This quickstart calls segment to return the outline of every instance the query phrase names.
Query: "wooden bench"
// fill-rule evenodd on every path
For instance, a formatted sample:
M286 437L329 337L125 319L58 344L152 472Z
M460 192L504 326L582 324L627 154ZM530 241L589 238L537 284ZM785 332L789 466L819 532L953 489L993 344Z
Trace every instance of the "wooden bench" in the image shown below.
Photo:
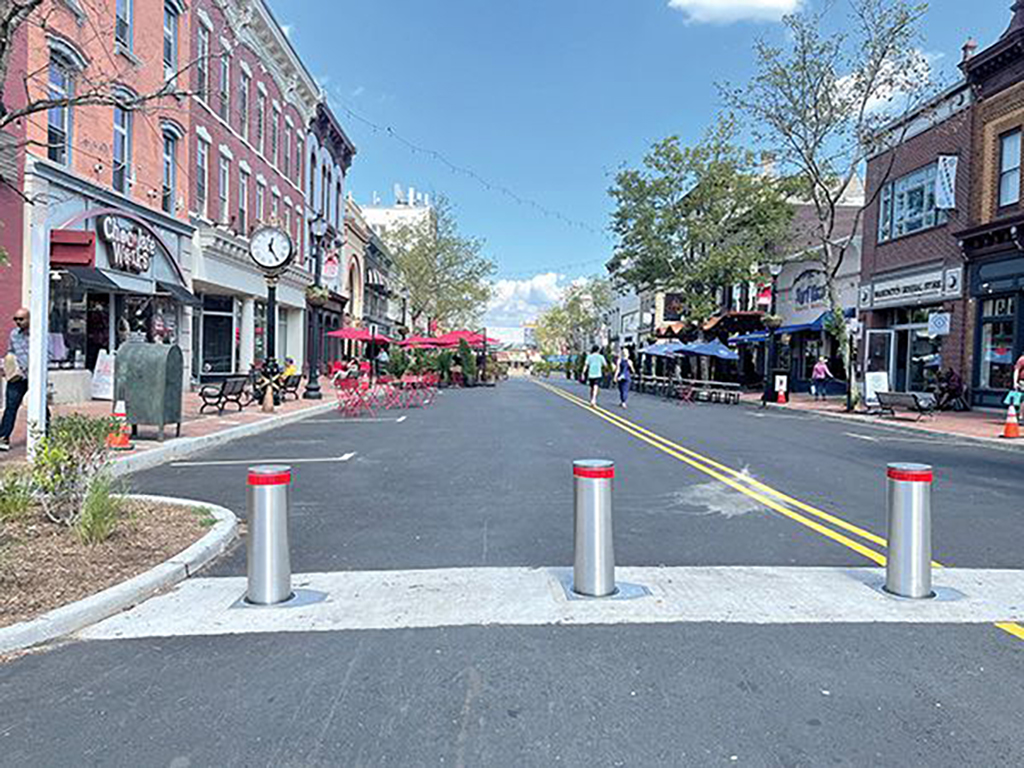
M251 401L251 397L246 389L249 377L243 376L229 376L219 382L203 385L198 393L203 403L198 412L204 413L207 408L217 408L219 414L223 414L225 406L229 403L234 403L240 412L246 404L243 400Z
M732 404L739 404L741 396L741 388L739 384L730 382L707 381L682 379L677 382L674 395L684 402L706 402Z
M933 395L925 393L907 392L909 393L876 392L876 397L878 401L877 414L882 415L888 414L895 419L897 409L917 414L918 421L926 415L934 415L937 404Z

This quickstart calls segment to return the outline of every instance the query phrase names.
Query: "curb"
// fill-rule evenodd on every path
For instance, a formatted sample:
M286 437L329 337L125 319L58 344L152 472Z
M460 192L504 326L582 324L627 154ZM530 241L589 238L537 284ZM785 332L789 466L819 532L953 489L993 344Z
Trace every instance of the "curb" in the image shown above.
M141 453L127 455L114 460L111 473L116 477L153 468L162 464L187 457L201 451L216 447L235 440L260 434L335 409L337 403L331 402L291 413L273 417L252 423L229 428L212 434L188 438L179 438L170 443Z
M765 407L775 410L856 424L894 431L912 432L916 434L960 440L972 442L991 448L1007 451L1024 451L1024 440L1016 441L1009 441L996 437L992 438L961 434L954 432L923 429L915 424L888 421L870 420L870 414L851 414L803 409L796 409L774 403L768 403ZM761 403L744 402L740 404L751 409L762 409Z
M95 594L75 602L52 610L38 617L0 629L0 654L27 648L80 630L140 603L157 593L188 578L227 549L237 536L237 518L230 510L207 502L171 497L129 494L126 498L147 501L157 501L209 509L217 521L207 534L177 555L147 571Z

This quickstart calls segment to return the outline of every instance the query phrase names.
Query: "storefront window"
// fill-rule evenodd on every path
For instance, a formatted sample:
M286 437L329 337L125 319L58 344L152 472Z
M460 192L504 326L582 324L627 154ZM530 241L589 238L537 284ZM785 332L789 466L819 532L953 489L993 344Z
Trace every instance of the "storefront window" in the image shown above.
M910 331L907 391L915 391L919 392L935 390L937 383L937 375L942 366L941 348L942 344L942 337L930 337L926 329Z
M884 187L880 196L878 241L882 242L943 224L948 220L948 212L935 209L935 189L938 163L933 163L894 181Z
M1015 298L1011 296L985 300L982 306L981 335L980 388L1002 390L1011 389L1014 360L1014 326Z
M822 344L820 339L806 338L803 342L803 347L802 366L799 372L801 378L809 381L812 377L814 367L819 357L822 356Z
M75 281L68 274L51 282L50 337L50 368L82 368L86 367L87 321L87 306L86 293L75 285Z
M279 351L278 360L283 361L289 356L288 331L288 322L289 310L282 308L278 312L278 322L276 330L276 345Z

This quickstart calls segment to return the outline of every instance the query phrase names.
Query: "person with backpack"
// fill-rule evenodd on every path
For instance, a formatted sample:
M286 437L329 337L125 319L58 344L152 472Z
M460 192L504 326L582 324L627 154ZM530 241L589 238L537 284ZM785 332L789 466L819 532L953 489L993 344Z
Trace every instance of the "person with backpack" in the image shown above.
M590 402L591 406L596 407L599 387L604 374L604 368L607 362L602 354L600 354L598 345L592 345L591 351L585 361L585 368L587 380L591 391Z

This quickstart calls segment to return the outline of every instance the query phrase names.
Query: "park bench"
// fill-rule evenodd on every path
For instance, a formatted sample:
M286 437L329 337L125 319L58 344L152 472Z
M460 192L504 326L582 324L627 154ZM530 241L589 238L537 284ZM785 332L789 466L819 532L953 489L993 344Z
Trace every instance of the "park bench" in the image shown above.
M245 404L242 400L252 400L246 389L248 378L244 376L229 376L218 382L203 385L198 393L203 402L199 412L204 413L207 408L217 408L219 414L223 413L225 406L229 403L234 403L239 411L243 410Z
M289 396L296 400L300 399L299 389L301 384L302 379L301 374L295 374L284 379L281 385L281 400L287 400Z
M916 413L919 421L924 415L933 415L937 405L935 398L932 394L910 392L906 393L876 392L876 397L878 401L877 415L888 415L895 418L897 409L908 412Z

